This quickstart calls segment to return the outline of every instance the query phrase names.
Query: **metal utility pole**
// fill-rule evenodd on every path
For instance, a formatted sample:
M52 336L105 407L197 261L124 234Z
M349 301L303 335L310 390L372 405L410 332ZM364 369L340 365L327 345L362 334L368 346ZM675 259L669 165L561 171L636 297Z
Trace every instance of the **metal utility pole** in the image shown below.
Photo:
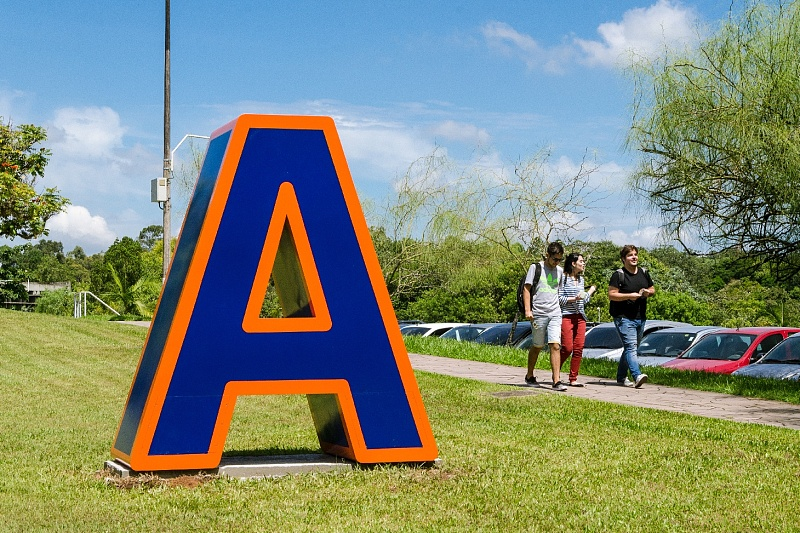
M170 0L165 0L165 52L164 75L164 145L163 176L166 188L166 199L163 205L163 277L165 281L171 257L170 243L171 239L171 168L172 164L170 146L171 142L170 135Z

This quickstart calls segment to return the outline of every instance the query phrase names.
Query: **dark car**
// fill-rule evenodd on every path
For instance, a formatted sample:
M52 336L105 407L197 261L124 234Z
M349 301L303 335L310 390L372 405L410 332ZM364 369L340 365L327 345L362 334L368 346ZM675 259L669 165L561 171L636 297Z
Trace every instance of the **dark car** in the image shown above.
M745 366L733 372L733 376L742 376L790 380L796 381L800 380L800 335L795 334L779 343L760 360L750 365Z
M494 345L514 345L522 339L530 335L531 331L531 324L528 320L518 322L514 331L514 335L510 343L508 342L510 333L512 328L512 323L504 323L493 326L485 330L474 339L474 342L478 343Z
M453 339L460 341L474 341L482 332L491 327L498 325L498 323L483 323L481 324L468 324L454 327L442 335L441 338Z

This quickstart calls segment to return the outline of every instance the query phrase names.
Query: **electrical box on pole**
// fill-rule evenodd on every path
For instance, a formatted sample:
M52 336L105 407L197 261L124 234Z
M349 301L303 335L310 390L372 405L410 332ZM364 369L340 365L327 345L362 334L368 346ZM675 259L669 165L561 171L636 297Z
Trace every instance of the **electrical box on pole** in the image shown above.
M163 202L167 201L167 182L166 178L160 177L151 180L151 202Z

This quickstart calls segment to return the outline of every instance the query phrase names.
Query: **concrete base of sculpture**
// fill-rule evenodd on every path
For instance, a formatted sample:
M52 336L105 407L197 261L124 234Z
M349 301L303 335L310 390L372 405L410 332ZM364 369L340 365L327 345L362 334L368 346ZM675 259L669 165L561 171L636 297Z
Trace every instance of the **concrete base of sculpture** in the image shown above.
M202 472L208 474L238 479L253 479L277 477L293 474L343 471L352 470L354 463L349 461L326 454L304 454L300 455L264 456L237 456L223 457L218 468ZM136 471L119 459L106 461L104 466L122 478L145 474L152 474L165 478L175 477L196 474L201 471L176 470L172 471L142 472Z

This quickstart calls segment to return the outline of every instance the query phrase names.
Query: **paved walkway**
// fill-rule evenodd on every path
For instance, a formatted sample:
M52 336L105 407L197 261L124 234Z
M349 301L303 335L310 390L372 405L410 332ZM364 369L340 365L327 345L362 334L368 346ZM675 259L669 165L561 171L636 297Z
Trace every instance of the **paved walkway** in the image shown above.
M536 371L536 377L544 386L531 388L524 383L524 368L417 354L409 354L413 369L506 385L517 386L526 394L546 393L553 394L563 394L613 403L686 413L707 417L743 422L762 424L800 430L800 405L773 401L754 399L731 395L662 386L648 383L639 389L618 386L614 380L589 376L580 376L586 386L582 388L570 387L567 392L555 392L548 386L553 382L549 371ZM124 322L133 325L148 327L150 322Z
M692 414L700 416L743 422L762 424L800 430L800 405L773 401L754 399L731 395L662 386L649 383L638 389L618 386L614 380L581 375L581 380L586 386L582 388L570 387L565 393L551 390L552 378L549 371L536 371L537 380L545 385L538 387L530 387L524 384L524 368L417 354L409 354L413 369L424 371L518 387L528 393L561 394L621 404Z

